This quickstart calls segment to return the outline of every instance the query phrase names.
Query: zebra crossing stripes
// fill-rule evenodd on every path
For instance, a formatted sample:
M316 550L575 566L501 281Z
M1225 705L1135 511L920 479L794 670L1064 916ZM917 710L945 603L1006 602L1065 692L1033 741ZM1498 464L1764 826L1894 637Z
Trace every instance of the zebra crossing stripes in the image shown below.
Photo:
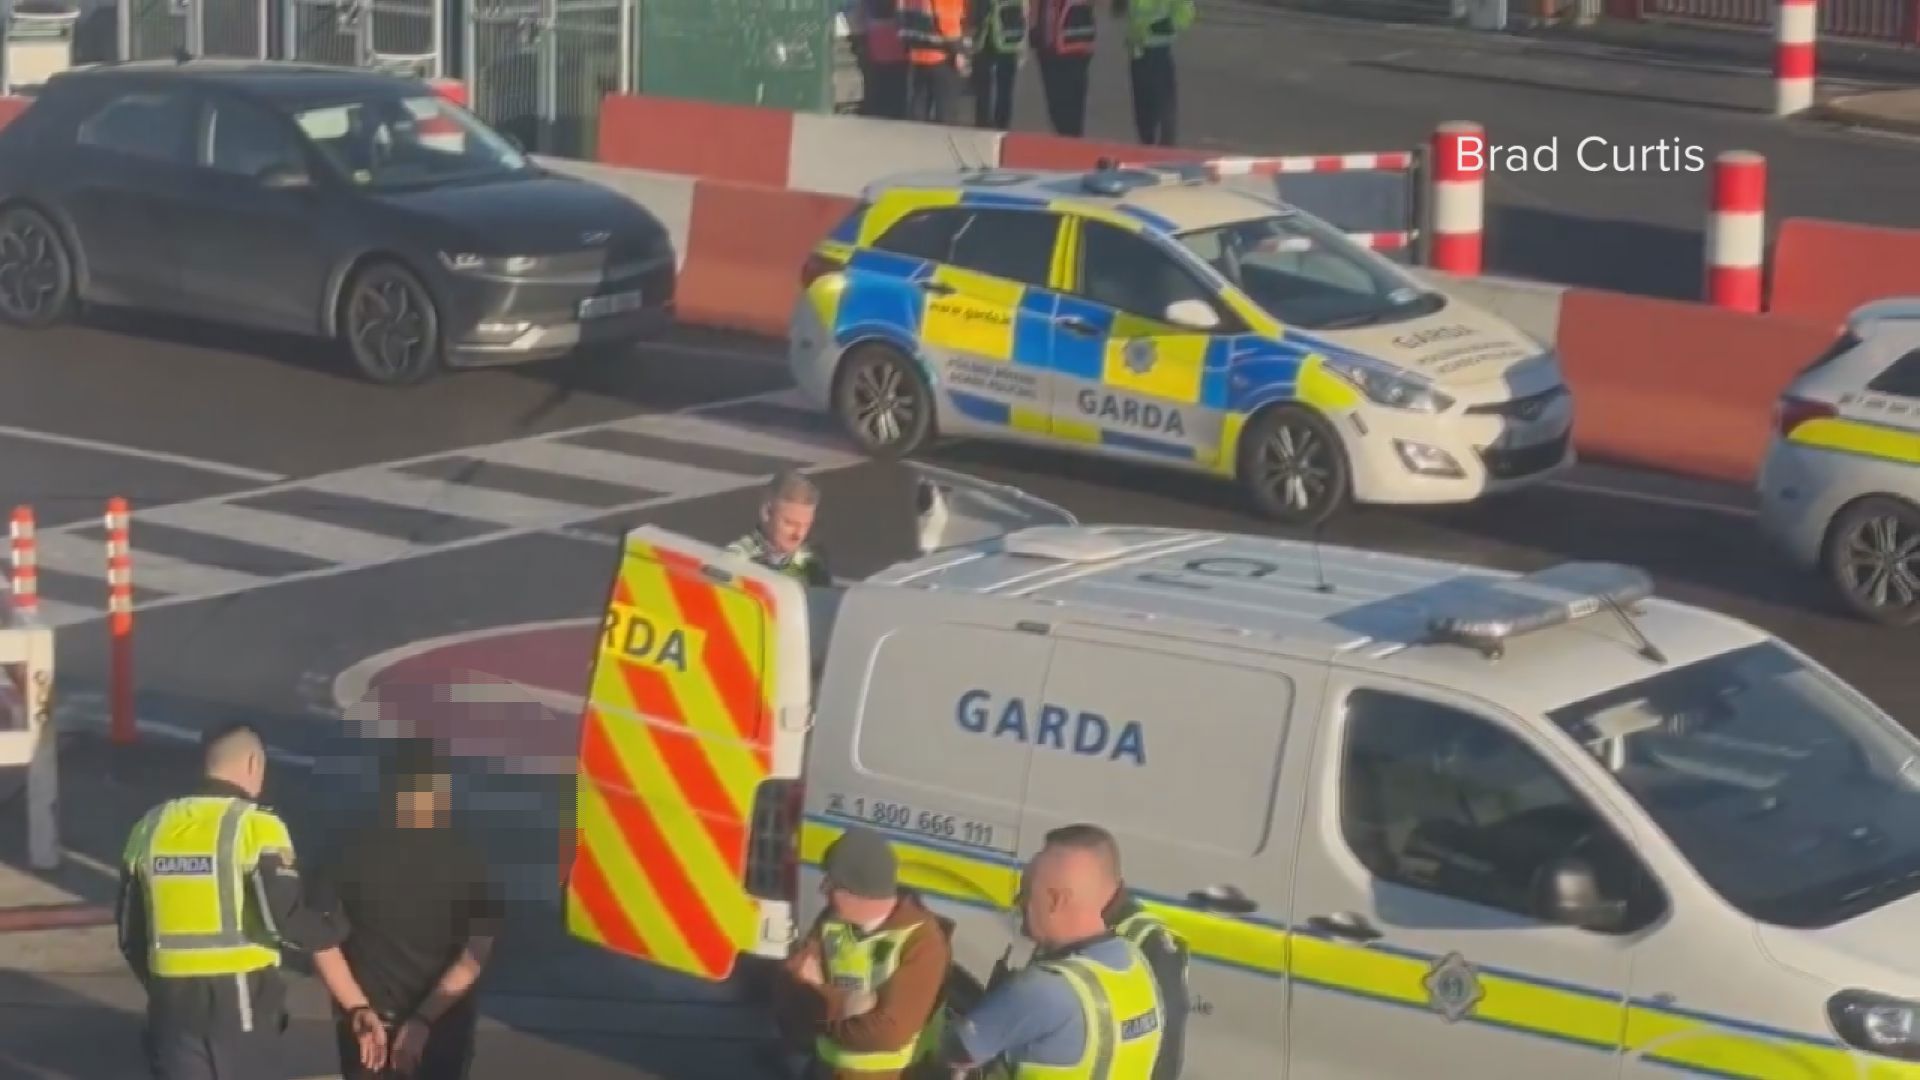
M652 415L351 469L135 511L132 530L135 607L163 605L242 592L278 582L335 573L533 532L565 531L600 518L753 486L781 468L816 470L859 462L825 417L788 392ZM41 619L51 625L82 621L105 613L104 540L99 525L84 524L44 530L39 534Z

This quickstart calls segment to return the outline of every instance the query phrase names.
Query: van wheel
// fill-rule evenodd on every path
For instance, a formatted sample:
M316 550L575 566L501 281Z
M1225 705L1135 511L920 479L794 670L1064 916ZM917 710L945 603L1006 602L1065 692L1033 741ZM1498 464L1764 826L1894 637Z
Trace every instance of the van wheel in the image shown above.
M833 385L832 408L837 419L863 452L875 458L896 459L910 455L928 441L933 429L933 397L924 379L904 354L889 345L862 344L849 351L841 363Z
M1920 626L1920 507L1895 498L1877 496L1857 501L1838 515L1829 534L1825 561L1830 575L1851 611L1864 618L1888 626Z
M43 214L24 206L15 206L0 214L0 320L21 329L43 329L64 321L74 310L76 290L73 260L57 228Z
M1242 433L1238 475L1260 514L1287 527L1311 527L1320 525L1348 506L1351 498L1350 471L1341 442L1329 423L1311 408L1286 404L1260 412Z

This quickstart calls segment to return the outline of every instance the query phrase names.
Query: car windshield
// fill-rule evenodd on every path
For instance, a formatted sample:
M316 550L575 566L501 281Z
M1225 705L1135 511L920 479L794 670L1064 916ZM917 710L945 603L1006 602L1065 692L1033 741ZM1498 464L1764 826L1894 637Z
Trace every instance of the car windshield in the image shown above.
M426 186L442 183L496 178L530 169L527 157L469 113L437 96L425 94L406 98L382 97L303 109L293 113L297 123L325 157L355 186L375 189Z
M1339 329L1392 323L1436 313L1447 304L1444 295L1423 288L1331 226L1297 211L1181 233L1176 239L1282 323L1307 329Z
M1842 921L1920 890L1920 834L1911 825L1920 815L1920 743L1849 687L1775 643L1763 643L1679 667L1550 713L1555 723L1592 753L1658 824L1713 889L1754 919L1785 926L1818 927Z

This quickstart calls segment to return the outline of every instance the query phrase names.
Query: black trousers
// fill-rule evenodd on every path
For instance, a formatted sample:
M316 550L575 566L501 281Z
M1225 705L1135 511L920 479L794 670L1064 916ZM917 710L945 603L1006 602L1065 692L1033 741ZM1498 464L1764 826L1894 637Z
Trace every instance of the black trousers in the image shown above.
M904 62L892 63L875 63L869 59L864 74L864 89L861 113L866 116L890 119L906 119L908 110L908 87L909 65Z
M1144 145L1172 146L1176 139L1177 101L1175 67L1171 46L1145 48L1140 56L1130 61L1133 110L1139 142Z
M418 1067L406 1080L466 1080L472 1063L477 1016L468 1011L443 1017L433 1028ZM344 1019L336 1020L336 1041L343 1080L399 1080L401 1074L391 1069L369 1070L360 1065L358 1045L349 1023ZM390 1026L388 1042L390 1047L397 1032Z
M1011 124L1015 82L1018 71L1018 57L1016 53L981 52L974 57L972 80L975 105L975 127L1008 131Z
M1062 56L1043 49L1036 52L1050 122L1056 134L1072 137L1083 136L1089 83L1090 55Z
M943 124L959 123L959 100L962 94L963 79L952 61L933 64L910 64L908 73L909 103L908 119Z
M211 1036L150 1028L145 1035L145 1045L152 1074L157 1080L273 1080L286 1077L278 1028Z

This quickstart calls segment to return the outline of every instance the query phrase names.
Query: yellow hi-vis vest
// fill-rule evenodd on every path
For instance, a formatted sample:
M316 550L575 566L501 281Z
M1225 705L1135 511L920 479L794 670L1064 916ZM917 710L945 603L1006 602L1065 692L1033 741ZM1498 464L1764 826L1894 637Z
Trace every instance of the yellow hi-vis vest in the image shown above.
M1177 35L1191 26L1196 14L1194 0L1128 0L1127 15L1127 38L1131 53L1137 57L1144 49L1171 45Z
M929 924L924 922L900 929L879 931L863 938L851 925L839 920L827 920L821 927L823 972L828 982L847 991L874 992L897 971L899 959L911 937ZM939 1047L943 1031L943 1009L937 1004L926 1027L903 1046L891 1051L859 1052L844 1049L824 1035L816 1038L815 1053L823 1064L846 1071L897 1072L931 1056Z
M291 863L293 846L285 825L276 815L245 799L217 795L175 798L149 811L130 835L123 859L140 880L147 907L149 971L162 978L243 974L281 963L270 913L264 902L249 903L249 883L263 852L276 851Z
M993 54L1015 53L1025 42L1027 33L1026 0L990 0L989 10L978 35L977 51Z
M1065 978L1079 1000L1085 1021L1086 1035L1082 1058L1075 1064L1063 1066L1015 1063L1009 1072L1013 1080L1149 1080L1158 1058L1165 1018L1152 970L1141 951L1128 941L1129 968L1117 972L1092 959L1078 955L1042 962L1036 966Z
M1144 951L1146 941L1156 933L1164 934L1173 945L1182 944L1182 939L1169 927L1155 916L1143 910L1126 917L1114 926L1114 933Z

